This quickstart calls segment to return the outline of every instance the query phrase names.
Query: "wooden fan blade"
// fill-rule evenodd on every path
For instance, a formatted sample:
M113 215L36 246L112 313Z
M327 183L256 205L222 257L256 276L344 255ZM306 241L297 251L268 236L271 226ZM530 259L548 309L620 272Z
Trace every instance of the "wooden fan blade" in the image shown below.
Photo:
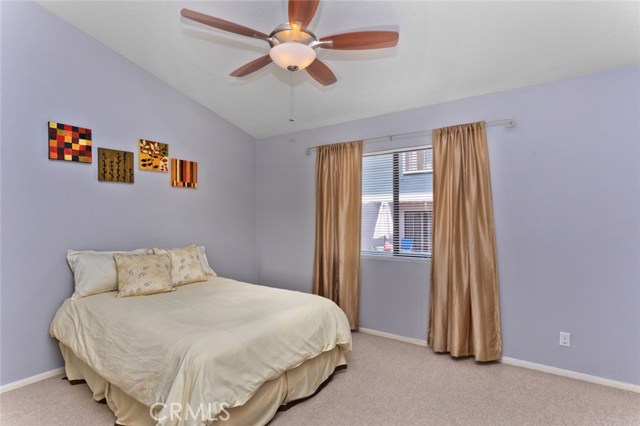
M399 33L394 31L364 31L360 32L345 33L321 38L320 42L328 41L332 41L332 46L322 45L320 47L328 49L345 50L361 50L387 48L396 46L399 38Z
M242 77L252 73L262 68L272 62L272 60L269 54L267 54L242 66L231 73L230 72L230 76L237 77Z
M304 30L312 20L319 4L319 0L289 0L288 8L289 24L291 29Z
M321 84L325 86L331 85L337 81L337 79L333 72L323 62L316 58L306 69L310 76L312 77Z
M181 15L186 18L218 29L237 34L249 37L267 40L268 39L268 35L250 28L228 21L208 15L185 8L181 10Z

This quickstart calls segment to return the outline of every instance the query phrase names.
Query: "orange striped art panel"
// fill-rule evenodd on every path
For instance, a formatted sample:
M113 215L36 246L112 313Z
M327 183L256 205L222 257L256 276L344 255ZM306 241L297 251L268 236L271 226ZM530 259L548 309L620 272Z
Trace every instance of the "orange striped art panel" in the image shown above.
M171 186L185 188L197 188L198 182L198 167L197 162L172 158L171 161Z

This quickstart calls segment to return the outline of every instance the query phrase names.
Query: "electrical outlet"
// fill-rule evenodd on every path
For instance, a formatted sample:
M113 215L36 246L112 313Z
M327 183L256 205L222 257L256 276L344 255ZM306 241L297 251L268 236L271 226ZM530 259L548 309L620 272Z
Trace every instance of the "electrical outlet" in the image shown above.
M566 332L560 332L559 339L559 345L562 346L566 347L570 347L570 333Z

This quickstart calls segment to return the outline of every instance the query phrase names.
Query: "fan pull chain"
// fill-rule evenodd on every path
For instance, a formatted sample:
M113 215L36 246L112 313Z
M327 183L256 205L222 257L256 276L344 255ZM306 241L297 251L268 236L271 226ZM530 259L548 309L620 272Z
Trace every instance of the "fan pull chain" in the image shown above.
M290 77L289 75L290 85L290 115L289 119L290 123L295 121L294 112L294 89L292 80L293 76L293 71L290 71Z

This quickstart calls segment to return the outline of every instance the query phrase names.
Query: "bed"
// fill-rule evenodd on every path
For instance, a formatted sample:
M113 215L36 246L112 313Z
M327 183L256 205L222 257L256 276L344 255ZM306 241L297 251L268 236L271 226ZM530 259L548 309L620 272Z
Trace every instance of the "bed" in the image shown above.
M346 316L332 301L313 295L249 284L210 275L207 280L177 287L174 291L147 296L117 297L115 290L73 300L68 298L56 313L50 328L50 334L59 341L69 381L85 380L97 400L104 400L116 416L116 424L128 426L182 426L214 424L251 426L267 424L279 408L312 395L339 368L346 365L345 352L351 351L351 336Z

